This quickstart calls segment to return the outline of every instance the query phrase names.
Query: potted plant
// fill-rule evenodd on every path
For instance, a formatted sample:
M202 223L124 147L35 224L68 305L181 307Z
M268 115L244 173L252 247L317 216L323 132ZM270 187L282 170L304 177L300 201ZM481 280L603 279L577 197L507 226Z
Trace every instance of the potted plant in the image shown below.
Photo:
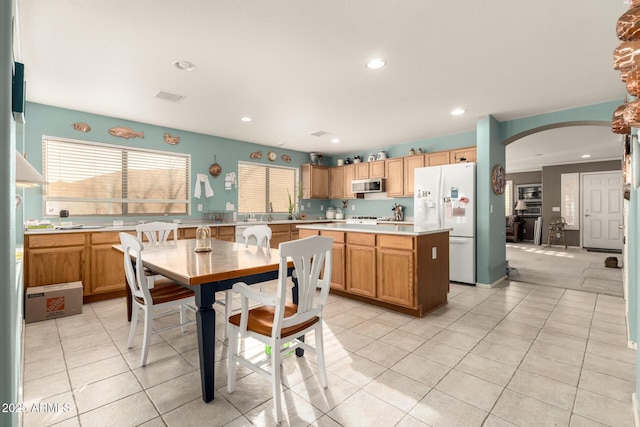
M288 219L291 220L293 219L293 213L295 209L295 203L292 199L290 192L287 189L288 197L288 212L289 214Z

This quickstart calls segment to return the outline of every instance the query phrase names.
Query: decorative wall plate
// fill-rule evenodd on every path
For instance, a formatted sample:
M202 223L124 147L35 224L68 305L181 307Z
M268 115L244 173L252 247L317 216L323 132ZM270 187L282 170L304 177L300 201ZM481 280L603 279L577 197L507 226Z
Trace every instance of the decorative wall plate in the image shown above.
M506 182L505 169L500 165L498 164L493 167L492 171L491 176L492 187L495 194L499 194L499 195L503 194L505 190Z
M269 151L267 154L267 156L268 160L273 162L274 161L277 159L277 154L273 151Z

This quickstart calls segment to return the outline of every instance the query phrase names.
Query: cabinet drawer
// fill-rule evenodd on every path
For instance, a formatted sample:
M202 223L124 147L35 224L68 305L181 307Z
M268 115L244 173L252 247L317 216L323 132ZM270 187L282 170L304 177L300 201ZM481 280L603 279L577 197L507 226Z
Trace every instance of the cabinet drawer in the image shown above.
M269 226L271 229L273 233L286 232L287 234L290 230L290 225L288 224L270 224Z
M28 240L27 247L32 248L59 247L72 246L85 246L85 237L86 233L64 233L62 234L32 235L27 236Z
M120 244L119 232L97 232L90 234L90 244ZM125 231L125 233L135 236L137 232L133 231Z
M365 246L375 246L375 234L357 233L347 233L347 243L349 244Z
M334 244L344 244L345 241L344 232L328 231L323 231L320 231L320 235L323 236L330 237L334 239Z
M414 250L414 238L409 236L385 235L379 235L378 238L379 246L381 247L397 249Z
M235 236L235 227L233 226L220 226L222 227L217 227L218 229L218 236Z

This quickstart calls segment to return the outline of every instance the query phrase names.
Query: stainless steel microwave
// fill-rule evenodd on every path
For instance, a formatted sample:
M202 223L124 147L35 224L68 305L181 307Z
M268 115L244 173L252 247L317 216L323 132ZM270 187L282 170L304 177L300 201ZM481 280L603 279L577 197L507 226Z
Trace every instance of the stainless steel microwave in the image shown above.
M357 180L353 180L351 185L352 189L352 193L364 193L385 192L384 178L371 178L369 179Z

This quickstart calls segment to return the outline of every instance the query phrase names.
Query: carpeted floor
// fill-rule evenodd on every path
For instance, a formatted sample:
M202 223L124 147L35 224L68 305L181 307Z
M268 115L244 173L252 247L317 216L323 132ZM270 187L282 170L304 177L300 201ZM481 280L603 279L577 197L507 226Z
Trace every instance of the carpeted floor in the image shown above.
M609 257L617 257L619 267L622 261L622 254L615 254L589 251L575 247L570 247L566 249L562 246L544 247L526 243L506 243L506 252L510 269L509 278L521 282L551 286L617 296L623 296L622 277L622 268L605 268L605 259Z

